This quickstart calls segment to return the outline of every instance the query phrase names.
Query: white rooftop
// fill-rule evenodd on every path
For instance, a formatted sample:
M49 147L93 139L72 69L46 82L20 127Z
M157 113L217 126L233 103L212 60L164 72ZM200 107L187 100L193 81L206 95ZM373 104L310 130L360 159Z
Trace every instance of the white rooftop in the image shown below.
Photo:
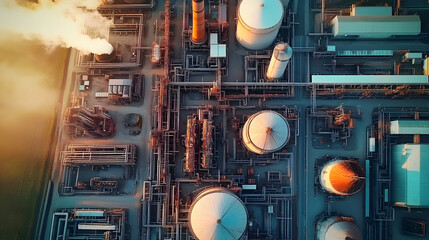
M247 213L243 204L239 198L232 193L225 191L214 191L207 194L198 199L197 199L190 212L190 224L193 232L197 239L226 240L236 240L240 238L246 229L247 221Z
M252 28L259 29L265 29L273 27L279 23L283 17L283 12L284 12L282 3L278 0L243 0L240 5L239 10L239 15L246 25Z
M268 151L272 151L281 148L285 144L288 139L289 133L289 127L285 119L281 115L276 112L270 111L264 111L255 117L250 124L249 129L249 135L250 139L255 146L261 149Z

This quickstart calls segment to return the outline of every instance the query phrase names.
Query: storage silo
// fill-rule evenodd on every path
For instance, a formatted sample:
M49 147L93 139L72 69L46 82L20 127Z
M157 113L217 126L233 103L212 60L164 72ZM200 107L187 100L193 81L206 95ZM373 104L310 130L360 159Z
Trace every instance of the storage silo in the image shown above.
M292 56L292 48L286 43L281 43L276 45L273 51L273 52L267 72L267 77L268 79L272 79L281 78L283 75L289 62L289 60Z
M317 240L361 240L362 238L361 232L354 222L353 218L347 217L332 216L326 219L317 222L316 229L317 227Z
M250 151L257 154L265 154L274 152L279 150L285 146L289 139L290 134L290 130L289 125L287 121L282 115L277 112L266 110L254 114L248 118L242 130L243 145Z
M247 225L248 215L247 210L243 202L232 192L224 188L218 187L214 187L203 191L195 198L189 210L188 219L188 224L191 232L196 239L205 240L205 239L220 240L236 240L241 238L245 231Z
M283 6L280 0L242 0L237 11L238 18L236 34L236 37L239 43L246 48L252 50L260 50L269 47L275 39L282 23L284 12Z
M320 183L323 188L327 191L334 194L341 195L351 195L357 193L363 186L365 182L365 173L362 167L356 161L352 160L332 160L324 165L320 174Z

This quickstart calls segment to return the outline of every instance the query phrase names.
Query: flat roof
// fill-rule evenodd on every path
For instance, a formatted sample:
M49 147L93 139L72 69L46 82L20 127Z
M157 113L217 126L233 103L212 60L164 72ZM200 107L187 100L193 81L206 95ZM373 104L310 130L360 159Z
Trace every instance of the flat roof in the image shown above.
M429 84L429 79L427 75L312 75L311 78L312 83L319 84L343 85L368 84L375 85L373 84L390 85L401 85L405 84L414 85L412 84L421 85L425 85Z
M390 133L393 134L429 134L429 121L425 120L398 120L394 121L390 121Z

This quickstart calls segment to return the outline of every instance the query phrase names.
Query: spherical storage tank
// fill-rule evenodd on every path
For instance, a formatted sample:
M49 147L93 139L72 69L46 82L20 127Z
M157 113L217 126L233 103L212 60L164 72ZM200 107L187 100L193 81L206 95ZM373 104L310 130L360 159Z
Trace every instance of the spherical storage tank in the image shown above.
M195 238L200 240L204 240L208 239L213 240L237 240L243 235L247 225L248 214L244 204L235 194L226 189L218 187L203 190L194 200L189 211L188 222L190 230Z
M238 9L238 20L237 24L236 37L239 43L246 48L252 50L260 50L269 47L275 39L282 23L284 11L283 6L280 0L242 0Z
M323 220L317 222L317 240L361 240L362 236L360 231L358 227L354 224L353 219L348 217L343 217L333 216Z
M290 133L290 129L287 121L282 115L277 112L267 110L256 113L249 117L244 126L242 132L243 145L250 151L257 154L265 154L277 151L285 146L289 139Z
M320 176L320 183L323 188L329 192L334 194L341 195L351 195L356 193L363 187L365 180L365 173L361 166L357 162L353 160L334 160L325 164L322 169Z

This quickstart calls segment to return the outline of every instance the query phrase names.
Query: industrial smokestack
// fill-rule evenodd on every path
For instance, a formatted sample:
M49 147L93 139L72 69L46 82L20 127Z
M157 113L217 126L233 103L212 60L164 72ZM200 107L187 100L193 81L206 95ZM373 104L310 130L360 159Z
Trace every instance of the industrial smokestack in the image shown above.
M97 62L104 63L115 62L117 59L117 55L115 49L109 54L110 53L100 54L95 54L95 58Z
M270 79L280 78L284 75L283 74L292 55L292 48L286 43L280 43L275 46L270 62L267 72L267 78Z
M37 39L44 43L48 48L59 46L66 47L73 47L85 53L106 54L110 54L113 50L112 45L106 40L111 21L105 18L100 14L96 10L101 0L75 0L71 1L67 0L53 2L52 0L40 0L36 3L19 4L14 0L2 0L0 4L0 31L6 31L18 33L29 39Z
M192 2L193 16L193 27L192 36L191 40L195 43L199 44L203 43L206 39L205 23L204 14L205 16L204 7L204 0L193 0Z

